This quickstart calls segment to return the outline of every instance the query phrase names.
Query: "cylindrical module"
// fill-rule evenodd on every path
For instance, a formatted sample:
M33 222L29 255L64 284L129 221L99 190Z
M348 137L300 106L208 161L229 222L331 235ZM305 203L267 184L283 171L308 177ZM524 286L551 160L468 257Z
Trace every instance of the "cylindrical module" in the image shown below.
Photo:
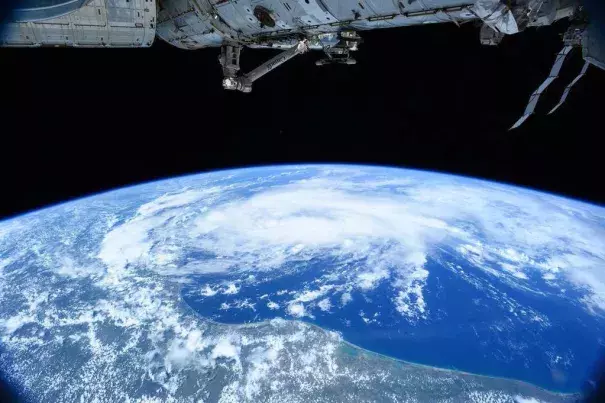
M267 47L290 48L302 37L308 38L310 48L322 48L321 37L330 34L335 34L344 29L351 30L367 30L399 27L432 23L461 23L479 18L471 10L476 0L306 0L162 0L158 16L158 37L175 46L184 49L195 49L217 46L227 43L237 43L254 47Z
M0 35L0 45L5 46L28 47L51 46L82 47L150 47L154 41L156 29L156 0L79 0L79 7L65 14L51 18L22 21L18 21L13 17L14 22L5 24ZM52 3L59 7L62 3L67 8L67 2L55 0L45 0L37 4ZM20 15L39 16L43 14L34 14L35 7L29 7L30 13L24 13ZM32 5L37 2L31 0L27 4ZM19 9L14 16L19 16ZM71 5L78 3L74 1ZM53 10L58 11L60 7Z
M18 8L14 9L12 15L12 20L19 22L39 21L59 17L75 11L81 8L88 0L22 0L18 2Z

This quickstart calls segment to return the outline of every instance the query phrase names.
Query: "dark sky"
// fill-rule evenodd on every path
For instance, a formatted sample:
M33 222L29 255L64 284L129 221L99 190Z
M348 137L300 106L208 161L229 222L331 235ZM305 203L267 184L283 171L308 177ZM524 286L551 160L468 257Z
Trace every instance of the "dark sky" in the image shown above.
M60 201L134 183L183 174L244 165L301 162L343 162L385 164L450 172L508 182L605 203L603 180L603 96L605 92L605 72L592 67L557 114L547 117L542 115L557 102L564 87L583 66L578 50L565 65L562 78L553 85L538 107L539 112L520 131L506 131L522 113L530 94L548 74L556 53L561 49L560 35L566 30L566 22L506 38L498 48L480 47L477 28L469 24L458 29L454 24L415 27L362 33L365 40L356 56L358 65L314 67L320 53L303 54L257 82L251 95L222 91L217 49L181 51L157 40L152 49L0 49L0 70L5 78L0 89L4 99L0 131L2 194L0 218ZM244 71L272 56L271 51L246 49L241 57Z

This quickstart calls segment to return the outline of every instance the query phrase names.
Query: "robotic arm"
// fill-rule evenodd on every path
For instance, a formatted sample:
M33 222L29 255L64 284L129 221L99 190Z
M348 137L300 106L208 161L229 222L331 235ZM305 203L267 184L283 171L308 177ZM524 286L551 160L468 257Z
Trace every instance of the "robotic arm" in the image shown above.
M252 92L252 83L271 71L299 54L305 53L308 49L308 45L306 40L301 40L293 47L284 51L246 74L240 76L236 75L239 70L239 54L242 48L229 45L225 46L221 54L220 61L223 68L223 88L230 90L238 90L247 93Z

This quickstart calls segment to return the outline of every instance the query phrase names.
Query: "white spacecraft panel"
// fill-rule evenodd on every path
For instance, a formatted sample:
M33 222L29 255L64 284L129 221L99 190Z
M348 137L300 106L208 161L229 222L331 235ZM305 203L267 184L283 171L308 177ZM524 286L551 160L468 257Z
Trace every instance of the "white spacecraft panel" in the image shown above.
M406 7L407 11L412 10L412 7L418 7L413 10L421 9L419 10L428 9L434 9L447 8L459 6L464 5L471 4L475 1L473 0L468 1L460 0L403 0L401 1L408 1L408 5Z
M473 10L477 15L480 18L489 26L501 33L508 34L514 34L519 32L518 26L514 16L507 6L501 3L500 0L476 0Z
M134 0L130 1L126 0L106 0L107 8L107 20L111 26L133 27L144 22L144 13L141 6L142 0Z
M47 19L56 18L71 13L80 8L88 1L86 0L21 0L17 3L17 7L12 14L12 20L15 22L23 22L47 20Z
M45 46L106 47L147 47L152 45L155 35L156 13L155 0L92 0L83 7L67 15L42 21L13 23L6 24L5 30L0 38L0 43L5 46L28 46L32 47Z
M70 17L74 24L79 26L90 27L95 26L102 27L106 26L107 22L106 15L104 11L104 2L99 0L95 0L90 2L87 7L81 8L77 13L73 13Z
M171 0L169 1L164 1L158 13L157 35L163 40L174 46L184 49L196 49L221 46L224 40L232 31L227 25L216 16L216 18L208 11L212 9L209 2L195 2L188 0Z
M312 35L339 31L345 27L361 30L397 27L441 22L458 23L478 18L470 9L477 0L265 0L165 0L159 14L158 36L176 46L187 49L195 49L208 46L217 46L225 42L241 40L261 46L274 46L293 33ZM254 15L260 11L270 16L263 25L259 20L260 16ZM261 38L259 43L256 38Z
M595 66L605 70L605 33L598 26L594 25L589 27L582 41L583 49L583 56L585 60Z
M387 1L381 0L358 0L358 8L361 7L371 10L375 15L389 15L394 14L400 12L402 7L397 0L391 0ZM401 0L402 4L405 0Z
M263 1L254 1L246 0L234 2L226 2L219 0L216 4L216 8L221 18L232 27L239 29L245 34L249 35L260 34L267 34L276 31L294 29L298 27L311 24L307 22L303 22L297 17L306 15L298 4L297 0ZM257 6L263 7L265 10L269 11L271 19L275 22L274 26L262 25L253 12ZM317 23L314 18L312 23Z
M376 14L370 7L366 7L360 0L322 0L327 10L339 20L344 21L358 19L364 19L376 16Z
M245 34L251 34L261 30L259 22L253 15L246 12L245 7L251 8L250 3L247 1L242 3L224 2L220 4L215 4L216 10L221 18L230 26L237 30L239 30Z
M191 12L172 20L168 20L158 24L157 35L165 41L177 47L184 49L197 49L205 47L220 46L223 42L223 35L217 32L213 27L208 17L202 18L198 17L195 13Z
M429 9L407 12L400 14L382 17L378 17L354 21L349 25L358 30L368 30L382 28L387 28L400 27L424 24L437 23L459 23L477 19L476 15L469 10L470 4L463 6L455 6L450 8L434 9Z
M256 36L270 34L277 31L294 30L305 31L308 27L335 23L339 20L316 0L283 0L269 1L247 0L233 1L213 0L217 12L221 19L234 29L240 30L243 34ZM262 25L254 13L256 6L268 11L271 18L275 23L273 27L268 24Z
M322 24L329 24L338 21L336 17L327 9L327 7L315 0L299 0L294 2L304 10L304 14L300 16L307 24L311 21L313 22L309 23L313 25Z
M329 13L326 8L315 0L281 0L280 2L283 6L285 10L285 15L281 11L279 14L280 16L284 15L284 19L287 25L293 28L297 28L302 31L311 32L308 27L313 27L319 25L323 25L333 23L338 21L335 16Z

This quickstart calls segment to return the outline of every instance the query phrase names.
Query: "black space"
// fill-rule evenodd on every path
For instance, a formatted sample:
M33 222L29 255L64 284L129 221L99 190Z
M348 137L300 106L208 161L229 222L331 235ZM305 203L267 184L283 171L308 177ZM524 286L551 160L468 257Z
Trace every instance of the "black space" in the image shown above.
M578 51L567 61L561 77L544 96L535 116L517 131L506 131L521 114L532 91L545 79L562 44L560 38L568 23L562 22L550 27L531 30L506 38L498 48L481 47L477 28L471 24L414 27L361 33L365 41L357 55L357 66L314 67L320 54L313 52L296 58L257 82L252 94L228 93L221 88L221 74L217 58L219 50L181 51L158 40L150 50L91 49L0 49L0 71L2 75L0 113L0 219L44 206L130 184L215 169L264 164L310 162L336 162L382 164L442 171L522 185L605 204L603 157L605 72L593 67L570 95L567 104L552 116L544 116L583 64ZM243 70L249 70L273 55L271 51L247 50L243 54ZM0 402L16 398L0 380ZM0 21L4 19L9 1L0 4ZM604 391L600 390L591 401L603 401Z
M603 143L602 97L605 92L605 73L593 67L573 91L566 104L555 115L543 116L556 103L565 85L580 71L583 62L578 51L565 64L562 75L543 98L538 113L519 130L506 131L522 113L531 92L546 78L561 44L560 36L568 25L564 22L507 37L499 47L481 47L476 26L434 25L362 33L365 40L356 56L357 66L314 66L321 54L312 52L298 57L258 81L250 95L223 91L217 49L185 51L170 47L158 38L151 49L0 49L0 70L5 78L0 91L5 100L1 128L1 159L2 197L0 217L6 217L57 202L139 182L216 169L250 165L301 162L346 162L396 165L468 175L532 187L605 204L605 189L602 185ZM272 51L246 49L242 55L243 70L248 70L272 56Z

